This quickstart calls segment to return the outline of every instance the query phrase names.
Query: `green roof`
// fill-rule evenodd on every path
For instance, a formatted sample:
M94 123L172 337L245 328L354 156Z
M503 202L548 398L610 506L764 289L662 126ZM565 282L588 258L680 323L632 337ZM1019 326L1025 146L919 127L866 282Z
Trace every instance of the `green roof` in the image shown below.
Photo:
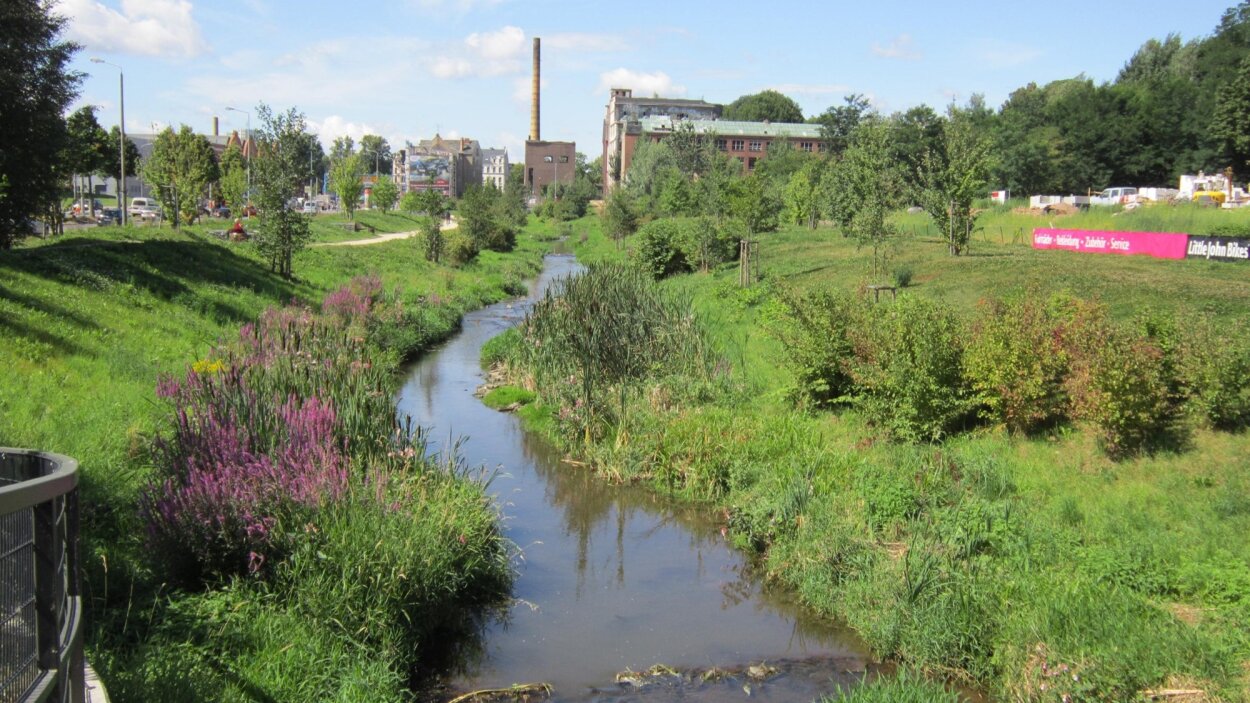
M775 136L793 138L805 138L820 139L820 124L793 123L748 122L720 120L677 120L676 124L691 124L697 134L714 133L719 136L729 137L738 136L761 137ZM652 116L639 119L643 133L671 132L674 128L675 122L669 116Z

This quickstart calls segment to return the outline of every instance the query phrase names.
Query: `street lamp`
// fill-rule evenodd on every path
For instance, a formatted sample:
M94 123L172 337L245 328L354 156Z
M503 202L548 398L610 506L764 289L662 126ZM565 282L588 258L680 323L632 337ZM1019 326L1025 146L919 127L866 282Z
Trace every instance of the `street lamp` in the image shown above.
M90 62L113 66L119 70L119 100L120 118L119 123L120 139L119 152L120 177L118 187L119 208L121 213L121 222L124 227L127 220L127 208L125 202L125 181L126 177L125 160L125 148L126 140L124 122L124 72L121 66L103 60L97 57L92 57Z
M227 106L225 110L239 112L245 114L247 121L247 141L243 142L246 148L247 180L248 189L247 203L250 207L251 184L250 173L250 155L253 148L252 137L250 127L250 112L243 110Z

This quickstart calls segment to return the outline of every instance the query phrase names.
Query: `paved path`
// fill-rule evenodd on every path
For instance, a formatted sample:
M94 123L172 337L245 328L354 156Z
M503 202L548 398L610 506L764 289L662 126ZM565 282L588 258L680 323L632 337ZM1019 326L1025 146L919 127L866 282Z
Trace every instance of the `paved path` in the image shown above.
M356 246L373 245L395 240L408 238L419 235L421 231L416 231L400 232L383 234L364 239L327 243L318 243L310 246L317 247ZM454 221L444 222L441 226L441 230L446 231L458 228L458 222Z

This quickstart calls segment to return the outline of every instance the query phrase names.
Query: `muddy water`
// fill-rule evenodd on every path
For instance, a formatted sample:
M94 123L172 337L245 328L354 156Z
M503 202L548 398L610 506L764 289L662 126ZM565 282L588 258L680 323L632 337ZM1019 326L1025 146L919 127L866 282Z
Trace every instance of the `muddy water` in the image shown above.
M472 393L484 381L478 358L482 343L520 321L530 304L554 279L577 270L578 264L568 256L549 256L542 276L532 283L529 296L468 314L462 332L414 366L398 397L398 410L428 429L434 450L445 448L452 437L464 437L460 452L469 463L497 471L491 487L503 513L505 533L520 548L513 603L506 614L487 625L480 653L461 664L451 678L452 689L466 691L530 682L551 683L556 700L664 699L743 700L745 696L780 701L810 701L818 694L861 679L866 665L862 650L848 633L807 616L786 597L765 588L741 555L727 544L714 513L678 505L640 489L606 485L567 461L542 440L523 431L517 417L486 408ZM614 682L617 672L643 671L658 663L679 671L721 669L730 674L704 683L700 677L662 677L641 687ZM746 674L745 667L762 661L778 668L759 681Z

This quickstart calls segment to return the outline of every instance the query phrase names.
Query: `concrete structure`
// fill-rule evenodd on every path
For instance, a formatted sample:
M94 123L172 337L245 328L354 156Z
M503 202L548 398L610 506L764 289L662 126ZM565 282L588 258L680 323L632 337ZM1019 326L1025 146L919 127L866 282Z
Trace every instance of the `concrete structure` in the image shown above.
M540 121L540 39L536 36L533 41L533 53L531 121L529 138L526 143L524 182L532 197L539 197L546 186L557 182L570 184L574 181L576 160L576 147L574 142L546 141L541 140Z
M642 139L657 143L681 125L690 125L696 133L714 137L717 149L741 162L744 174L754 170L759 160L765 157L771 144L788 141L795 149L811 153L819 153L822 149L820 124L795 123L745 122L720 120L676 119L666 116L653 116L640 119L624 134L621 144L621 177L627 174L638 144Z
M510 166L506 149L483 149L482 154L483 185L492 185L498 190L502 192L506 186Z
M633 152L642 129L641 120L652 117L668 117L681 120L718 120L722 114L724 106L700 100L676 99L656 97L648 98L634 98L631 89L613 88L610 92L603 125L603 145L602 162L604 170L603 179L605 191L611 191L625 171L625 164L632 161Z
M461 198L469 186L481 184L483 175L483 158L480 144L475 140L464 138L447 140L436 134L433 139L421 141L415 145L410 143L393 155L392 174L401 194L432 189L438 190L448 197Z

